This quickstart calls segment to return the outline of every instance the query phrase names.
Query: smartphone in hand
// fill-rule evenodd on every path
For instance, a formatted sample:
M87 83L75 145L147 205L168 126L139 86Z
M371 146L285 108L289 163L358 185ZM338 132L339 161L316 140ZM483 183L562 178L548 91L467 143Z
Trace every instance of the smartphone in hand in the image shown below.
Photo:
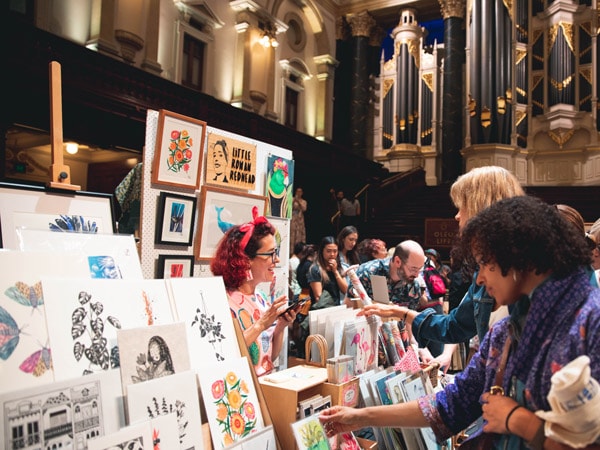
M293 310L296 311L302 307L309 299L308 297L303 299L296 301L290 303L286 310L279 314L279 318L280 317L284 315Z

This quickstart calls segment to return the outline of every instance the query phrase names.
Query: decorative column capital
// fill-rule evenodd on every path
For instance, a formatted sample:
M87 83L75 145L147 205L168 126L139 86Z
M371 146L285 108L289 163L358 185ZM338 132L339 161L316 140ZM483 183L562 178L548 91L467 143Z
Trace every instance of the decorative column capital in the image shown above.
M438 0L443 18L447 19L451 17L456 17L461 19L465 19L466 7L466 0Z
M370 37L371 31L376 24L374 19L367 11L363 11L363 12L355 14L350 14L346 15L346 19L349 24L351 28L351 32L353 37L363 36L364 37Z
M350 34L349 30L349 26L344 16L338 16L336 19L336 40L347 40Z
M376 26L373 30L369 37L369 41L368 45L370 46L377 47L381 47L382 42L386 35L386 30L379 26Z

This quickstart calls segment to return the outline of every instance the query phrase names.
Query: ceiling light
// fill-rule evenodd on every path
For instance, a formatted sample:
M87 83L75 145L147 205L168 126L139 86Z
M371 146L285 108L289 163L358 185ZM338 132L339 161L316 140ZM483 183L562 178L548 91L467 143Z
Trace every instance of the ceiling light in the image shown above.
M69 142L65 144L67 153L73 155L77 153L78 151L79 146L77 143L73 142Z

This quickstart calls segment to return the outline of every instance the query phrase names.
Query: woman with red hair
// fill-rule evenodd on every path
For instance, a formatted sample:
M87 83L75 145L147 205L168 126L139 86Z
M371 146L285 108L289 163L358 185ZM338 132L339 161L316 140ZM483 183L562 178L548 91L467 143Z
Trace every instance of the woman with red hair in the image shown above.
M210 265L213 275L222 276L227 291L229 304L233 317L238 320L257 375L261 376L270 373L274 367L272 361L278 356L283 344L284 330L295 318L295 311L290 311L280 316L280 311L287 303L287 297L269 298L256 287L261 283L275 283L273 268L279 260L279 252L274 236L276 229L262 216L258 217L258 211L256 206L253 210L253 221L242 225L234 226L227 231L219 243Z

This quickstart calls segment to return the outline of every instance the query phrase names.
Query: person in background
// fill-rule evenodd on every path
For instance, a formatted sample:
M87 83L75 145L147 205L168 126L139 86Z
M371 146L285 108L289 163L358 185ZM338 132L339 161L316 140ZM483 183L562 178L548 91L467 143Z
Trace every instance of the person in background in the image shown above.
M356 245L358 240L358 232L355 226L345 226L340 232L337 237L337 242L341 265L343 270L350 266L359 264L360 263L358 254L356 249Z
M292 203L292 215L290 223L290 245L294 245L298 242L306 242L306 231L304 214L307 210L307 201L301 197L303 197L303 188L296 188Z
M257 288L260 283L273 283L275 266L279 261L279 254L274 235L276 230L266 218L258 215L258 209L253 207L253 221L240 225L234 226L227 231L219 242L210 266L213 275L222 276L226 289L230 308L234 319L238 320L257 376L268 374L274 369L273 360L278 356L283 344L284 330L295 319L296 313L292 311L280 316L280 312L287 304L287 295L271 299Z
M297 242L294 246L293 253L289 260L289 283L290 297L293 301L297 301L302 289L297 280L297 270L300 263L300 258L302 258L306 245L304 242Z
M374 259L383 259L388 256L385 242L379 239L363 239L357 246L357 251L361 264L365 262L370 261Z
M595 271L598 282L600 285L600 219L597 219L592 225L588 234L589 238L595 243L595 247L592 251L592 267Z
M584 220L580 213L574 208L568 205L562 204L556 204L554 205L561 215L574 227L574 231L583 235L584 235L592 256L593 257L594 250L598 247L593 237L590 233L586 233ZM599 287L598 278L591 263L587 270L590 274L590 281L594 287Z
M498 201L470 220L462 230L461 244L467 257L479 266L476 282L484 286L500 305L512 305L512 315L497 322L483 339L479 351L471 360L467 368L441 391L407 403L356 409L338 406L323 411L319 417L329 436L367 426L392 427L431 427L439 443L464 429L478 417L484 417L480 427L472 431L461 447L489 449L563 449L574 448L556 440L556 435L547 436L545 423L535 411L555 411L557 402L565 400L571 409L596 394L579 388L569 399L556 399L553 405L549 400L553 374L582 355L589 357L590 377L600 381L600 290L591 286L586 268L590 261L589 249L583 235L573 232L555 208L533 197L520 196ZM597 433L579 447L599 450L599 445L592 443Z
M318 249L316 258L309 270L307 277L310 287L310 293L312 301L311 309L320 309L341 304L340 303L341 294L345 294L348 286L347 282L341 273L342 271L337 243L333 236L327 236L322 239Z
M358 226L358 222L360 217L361 211L359 200L355 198L352 200L350 200L345 196L344 191L341 190L337 192L337 198L339 206L340 216L340 226L344 227L348 225Z

